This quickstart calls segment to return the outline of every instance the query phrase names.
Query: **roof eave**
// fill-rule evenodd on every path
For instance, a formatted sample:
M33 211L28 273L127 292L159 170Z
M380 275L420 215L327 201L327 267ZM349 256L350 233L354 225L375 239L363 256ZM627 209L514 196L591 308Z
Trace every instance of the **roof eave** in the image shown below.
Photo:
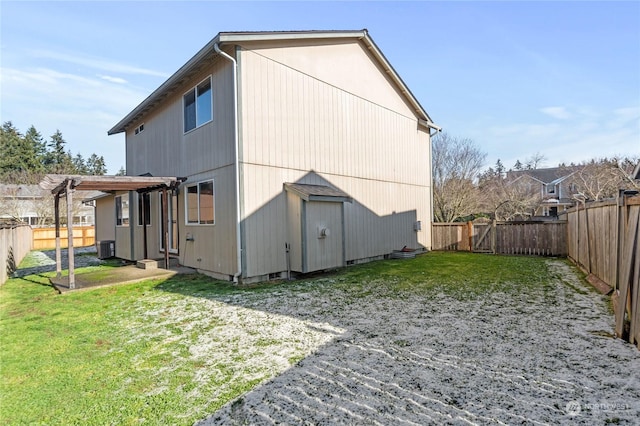
M434 124L433 121L369 35L367 29L348 31L307 31L273 32L223 32L219 33L178 70L129 113L107 132L108 136L124 132L129 125L161 99L163 94L169 92L172 87L183 79L209 54L215 55L214 44L236 43L250 41L313 39L357 38L363 41L368 50L370 50L388 75L398 87L401 93L408 101L413 109L421 125L441 131L441 128ZM421 124L420 120L426 122Z
M172 86L180 81L208 55L213 53L215 55L213 47L216 43L219 43L220 34L219 34L208 43L161 85L155 90L144 100L106 133L112 135L125 132L127 127L137 116L142 114L147 109L160 99L161 95L169 90Z
M402 79L375 43L366 30L365 29L363 40L368 48L374 55L394 82L399 88L403 96L407 98L418 118L427 122L429 127L433 128L439 131L442 129L436 125Z

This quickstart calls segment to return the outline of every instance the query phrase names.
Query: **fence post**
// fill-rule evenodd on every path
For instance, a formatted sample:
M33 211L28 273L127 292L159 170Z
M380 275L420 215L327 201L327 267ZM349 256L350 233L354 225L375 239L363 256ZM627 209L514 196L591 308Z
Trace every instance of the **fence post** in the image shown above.
M468 221L467 224L468 241L469 247L469 252L472 252L473 250L473 223L472 221Z
M491 247L493 254L497 254L497 223L495 219L494 218L491 225L492 229L492 234Z

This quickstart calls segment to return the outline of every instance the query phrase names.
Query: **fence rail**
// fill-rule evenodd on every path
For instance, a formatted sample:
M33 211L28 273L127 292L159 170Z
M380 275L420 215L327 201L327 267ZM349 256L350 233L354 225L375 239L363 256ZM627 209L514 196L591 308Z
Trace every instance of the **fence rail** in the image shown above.
M16 225L4 228L0 228L0 258L2 261L2 266L0 269L0 285L5 283L8 278L13 272L24 257L32 248L33 239L31 226L25 225Z
M489 223L434 223L432 230L432 250L471 251L504 254L513 254L551 256L567 256L567 221L519 222L495 222Z
M55 228L33 228L33 249L38 250L55 249ZM73 226L73 247L81 247L90 246L95 244L95 230L94 226ZM68 235L66 226L60 228L61 247L65 249L68 245Z

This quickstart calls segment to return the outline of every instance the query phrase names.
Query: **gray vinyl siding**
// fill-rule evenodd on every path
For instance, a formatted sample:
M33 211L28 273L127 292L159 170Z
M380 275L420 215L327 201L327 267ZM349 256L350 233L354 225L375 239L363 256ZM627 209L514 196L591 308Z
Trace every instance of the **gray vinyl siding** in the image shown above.
M179 196L180 226L180 249L179 258L181 264L205 271L209 271L228 276L233 275L237 272L235 223L235 187L234 183L235 175L233 166L224 168L194 176L182 186ZM185 199L186 186L211 179L214 181L214 200L215 224L186 224L185 217L186 208ZM191 242L187 240L188 233L194 238Z
M115 240L115 213L114 196L106 196L95 200L96 208L95 239L96 242L103 241Z
M289 182L329 185L343 191L353 198L353 202L318 208L316 222L327 217L335 224L338 210L345 229L332 232L331 244L344 235L340 250L318 246L310 254L307 270L380 257L405 246L430 248L431 187L429 130L421 126L406 100L363 46L355 41L335 48L323 45L260 49L238 48L240 108L240 191L243 277L263 277L287 270L285 243L291 244L291 270L303 270L302 245L306 233L318 231L302 228L303 202L298 196L284 191L283 184ZM228 277L236 273L236 233L233 98L232 68L230 61L217 57L186 81L182 88L171 93L132 127L144 124L144 131L136 135L131 127L126 132L127 170L128 175L180 176L189 178L179 189L179 260L181 264ZM183 94L208 76L212 74L213 121L188 133L183 133ZM184 193L187 185L214 178L215 202L215 225L186 225ZM159 257L159 209L156 193L152 198L152 224L149 228L149 255ZM121 254L130 249L129 233L122 235L116 228ZM137 257L141 255L142 227L134 230ZM132 225L136 226L137 206L132 207ZM422 231L414 232L414 222L422 221Z
M184 84L183 88L170 95L154 112L140 119L136 126L144 122L144 131L135 136L133 129L127 129L127 174L134 175L149 173L155 176L190 176L234 164L234 136L232 67L221 59L204 69ZM183 130L183 94L210 75L212 76L213 105L213 120L185 134Z
M213 63L209 62L206 66L138 122L135 126L144 123L144 131L136 135L133 128L127 129L126 140L127 162L126 168L128 176L149 173L155 176L171 176L186 177L187 181L180 186L178 197L178 253L170 255L179 259L180 264L225 276L236 274L236 266L234 150L233 90L231 65L223 59L217 59ZM214 178L215 202L215 225L187 225L185 221L185 202L184 193L188 185ZM213 120L185 134L183 120L183 95L210 75L212 76L213 107ZM153 193L151 199L152 222L147 231L149 257L161 259L160 242L160 205L158 193ZM136 239L135 253L137 260L143 257L143 227L135 225L134 235ZM128 241L120 243L122 253L130 251ZM137 225L137 204L132 217L132 223ZM187 241L188 234L194 238Z
M349 194L355 201L344 205L345 247L345 260L349 262L379 257L406 246L413 248L430 248L430 142L427 129L419 127L415 116L407 116L405 110L396 111L350 92L348 87L339 88L254 52L242 50L241 54L243 215L246 243L245 264L247 276L275 273L286 269L285 244L291 239L286 232L292 224L285 224L286 217L294 212L282 188L284 182L310 183L333 186ZM414 232L414 222L422 221L422 231ZM296 265L298 254L292 253L292 265Z

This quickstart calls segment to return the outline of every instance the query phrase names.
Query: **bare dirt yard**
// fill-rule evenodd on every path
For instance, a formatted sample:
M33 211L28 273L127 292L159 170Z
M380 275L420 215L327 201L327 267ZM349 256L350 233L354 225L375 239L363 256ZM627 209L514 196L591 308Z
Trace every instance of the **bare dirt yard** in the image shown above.
M261 329L279 330L291 338L290 347L301 341L309 342L309 355L290 367L286 364L287 350L279 345L280 354L257 352L253 363L282 358L281 372L272 379L230 402L198 425L259 424L332 425L336 424L413 425L448 424L640 424L640 353L635 347L612 337L613 317L606 298L591 290L564 261L550 259L546 264L554 278L550 283L504 292L499 289L469 296L435 290L430 293L397 293L373 282L367 291L355 295L345 286L321 286L322 281L331 283L332 277L321 279L316 290L308 286L303 290L295 286L265 293L228 295L224 300L226 321L239 312L254 312L256 332ZM207 337L203 336L190 350L205 357L209 352ZM240 340L234 347L244 347Z

